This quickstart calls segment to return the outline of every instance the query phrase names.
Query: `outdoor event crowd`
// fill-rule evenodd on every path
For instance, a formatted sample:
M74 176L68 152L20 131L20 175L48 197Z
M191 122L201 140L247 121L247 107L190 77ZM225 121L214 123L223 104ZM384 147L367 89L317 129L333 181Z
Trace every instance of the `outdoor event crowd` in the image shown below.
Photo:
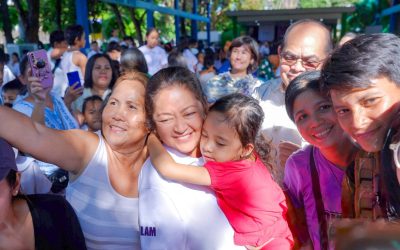
M5 53L0 53L1 106L0 115L0 249L190 249L195 250L230 249L366 249L351 240L363 236L361 244L379 244L378 249L399 249L400 242L398 235L400 212L400 135L398 131L400 104L400 38L389 33L366 34L350 34L334 45L330 30L319 21L304 19L291 24L277 50L277 57L273 57L267 43L259 43L249 36L241 36L229 41L221 48L206 47L194 40L184 39L175 47L160 45L159 32L153 28L146 33L146 44L137 48L132 39L114 36L107 41L106 51L101 51L97 42L92 41L87 55L81 52L86 43L84 29L78 24L50 34L50 48L47 52L53 83L50 87L43 84L43 78L34 74L35 69L27 55L11 54L9 62ZM350 227L361 224L358 235L352 235ZM69 72L78 72L76 79L67 78Z

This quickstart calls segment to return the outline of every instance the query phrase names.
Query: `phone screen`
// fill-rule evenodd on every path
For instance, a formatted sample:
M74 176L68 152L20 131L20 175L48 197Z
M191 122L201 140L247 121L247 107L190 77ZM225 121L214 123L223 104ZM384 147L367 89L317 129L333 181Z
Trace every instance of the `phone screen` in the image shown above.
M73 88L76 89L80 87L81 87L81 83L79 73L78 71L74 71L72 72L68 72L67 74L68 82L69 86L71 86L77 82L78 82L78 85Z

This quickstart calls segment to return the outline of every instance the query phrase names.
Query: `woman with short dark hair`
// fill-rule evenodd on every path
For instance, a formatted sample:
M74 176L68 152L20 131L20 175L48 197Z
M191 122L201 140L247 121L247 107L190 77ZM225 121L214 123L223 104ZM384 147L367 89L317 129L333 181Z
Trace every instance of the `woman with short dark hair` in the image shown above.
M248 36L242 36L233 40L229 50L231 69L227 72L222 73L216 76L209 81L207 83L204 87L205 94L209 103L213 103L219 98L229 94L238 92L250 96L253 94L255 88L261 85L262 81L252 76L252 73L257 69L259 60L260 59L258 45L254 39Z

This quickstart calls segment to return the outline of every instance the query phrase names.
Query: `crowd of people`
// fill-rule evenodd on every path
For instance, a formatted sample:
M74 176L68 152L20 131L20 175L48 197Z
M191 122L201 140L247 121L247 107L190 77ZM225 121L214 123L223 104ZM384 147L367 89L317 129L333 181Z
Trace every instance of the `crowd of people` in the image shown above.
M105 51L100 50L97 41L91 41L91 49L87 55L80 50L86 45L84 29L79 25L72 25L64 31L53 31L50 36L50 48L47 53L53 79L52 87L42 85L41 78L33 75L27 55L12 54L10 64L6 62L4 53L0 55L1 104L0 117L0 249L244 249L338 249L336 237L341 231L352 232L342 226L343 218L372 222L379 220L394 226L400 218L400 76L400 38L392 34L351 34L334 46L329 28L319 21L304 19L290 25L278 49L279 63L276 72L268 56L270 51L266 44L261 45L249 36L240 36L226 43L221 50L201 47L197 41L184 39L174 49L161 46L159 30L152 28L146 34L146 44L137 48L131 38L120 41L114 31ZM353 243L353 236L349 233L340 243L344 250ZM70 83L68 75L76 71L79 78ZM391 245L389 239L378 246ZM368 234L358 236L368 240Z

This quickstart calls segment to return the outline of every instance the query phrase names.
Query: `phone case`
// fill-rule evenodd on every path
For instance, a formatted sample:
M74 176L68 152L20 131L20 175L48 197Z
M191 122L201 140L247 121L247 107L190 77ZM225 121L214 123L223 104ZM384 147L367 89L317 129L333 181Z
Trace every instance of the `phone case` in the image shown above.
M71 71L73 72L68 72L67 74L68 82L69 86L71 86L77 82L79 83L78 85L73 88L76 89L80 87L81 87L81 83L79 73L78 71Z
M53 76L51 70L50 63L49 65L47 54L45 50L36 50L38 51L28 52L27 54L31 69L32 73L32 76L39 78L43 88L49 88L53 86Z

